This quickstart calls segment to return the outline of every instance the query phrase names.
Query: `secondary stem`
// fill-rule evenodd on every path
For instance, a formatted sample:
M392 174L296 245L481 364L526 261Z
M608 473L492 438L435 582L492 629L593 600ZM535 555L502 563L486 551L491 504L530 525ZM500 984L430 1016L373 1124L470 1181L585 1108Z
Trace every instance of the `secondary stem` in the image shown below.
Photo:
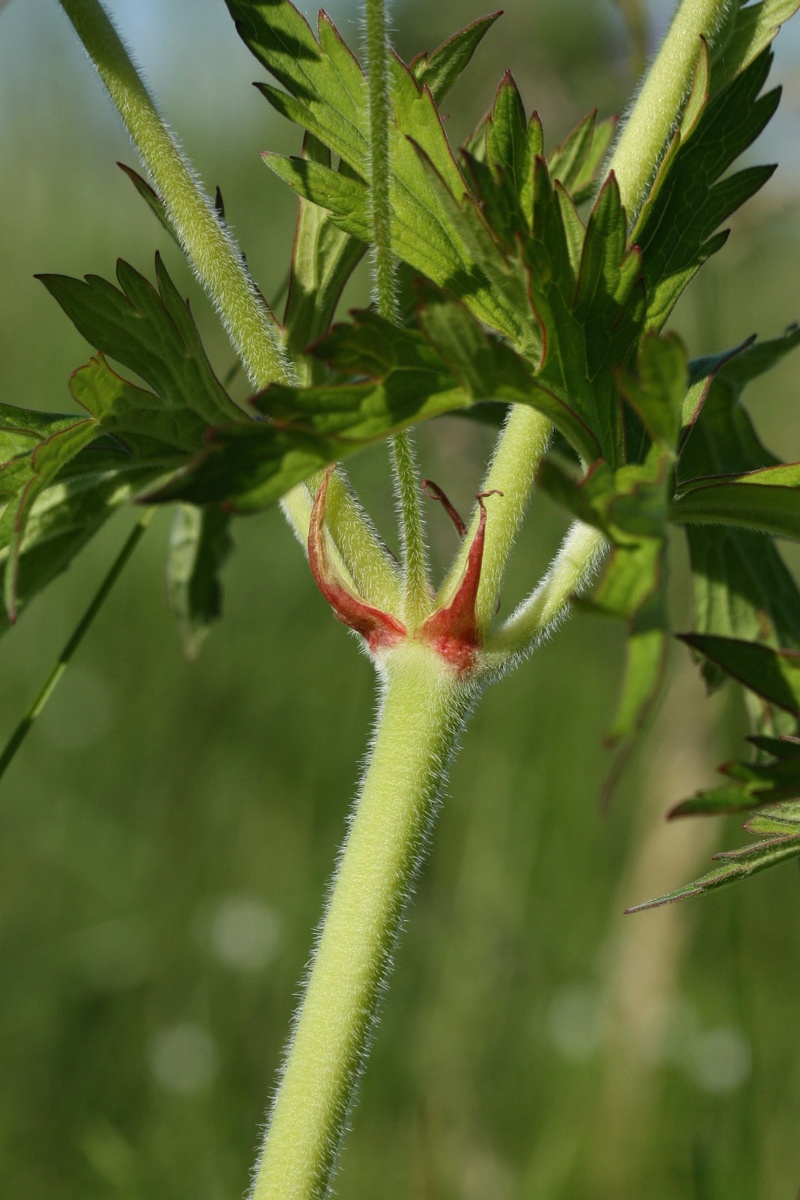
M188 163L162 119L155 104L110 19L99 0L59 0L97 70L123 120L164 203L187 257L218 311L254 385L265 388L272 381L291 382L292 371L280 345L278 331L267 308L248 275L241 256L227 230L221 224L210 200L203 192Z
M389 54L384 1L366 0L365 11L370 152L370 196L373 242L373 272L376 306L383 317L394 322L399 320L396 291L396 270L392 247L391 220L389 125L391 110L389 90ZM428 567L425 544L419 479L412 433L404 430L392 439L390 448L400 520L404 574L404 618L409 625L416 625L430 611Z
M641 90L625 123L608 167L615 172L623 204L632 222L645 197L656 167L667 145L690 89L701 48L701 36L711 41L731 0L682 0L667 34L642 86Z
M326 1195L356 1084L360 1073L405 906L435 813L442 781L473 695L433 651L410 642L395 647L385 658L385 686L372 758L358 797L282 1079L272 1111L262 1159L259 1164L250 1200L321 1200Z

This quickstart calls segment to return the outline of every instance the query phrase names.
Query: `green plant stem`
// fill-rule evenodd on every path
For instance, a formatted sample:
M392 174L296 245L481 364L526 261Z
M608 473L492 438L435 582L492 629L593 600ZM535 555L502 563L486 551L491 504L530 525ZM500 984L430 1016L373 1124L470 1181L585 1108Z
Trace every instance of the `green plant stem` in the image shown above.
M413 643L402 643L385 654L385 677L379 724L369 766L357 800L283 1074L270 1119L263 1155L256 1172L251 1200L322 1200L327 1192L404 911L433 820L442 783L455 744L469 710L473 693L432 650Z
M413 436L410 431L403 431L393 438L390 445L395 491L399 513L402 548L403 588L402 618L409 627L416 627L432 610L432 603L421 501L421 488Z
M144 512L135 525L117 555L92 600L41 686L36 696L9 739L0 757L0 775L1 779L60 681L69 663L95 619L158 509L151 507Z
M110 19L99 0L59 0L97 70L111 98L121 116L162 199L185 252L200 281L218 311L254 385L265 388L272 381L291 382L292 371L281 347L278 332L269 310L250 279L239 252L166 125Z
M514 405L496 444L495 451L482 487L482 493L496 491L503 494L487 502L488 513L481 576L476 605L479 628L485 632L494 618L500 599L503 577L533 489L536 471L547 449L552 432L552 426L548 419L534 409L524 405ZM465 568L470 545L476 531L479 517L476 510L459 554L439 592L443 602L455 591Z
M493 658L496 654L500 666L509 655L522 655L533 649L540 638L567 614L572 598L583 591L590 582L602 558L608 550L608 541L601 531L591 526L576 521L570 528L549 569L533 592L492 636L487 644L488 657Z
M614 171L620 188L621 200L632 223L649 189L658 163L666 148L689 92L701 49L701 37L711 41L731 0L682 0L675 14L673 21L626 120L608 165L608 171Z
M384 1L380 0L365 0L365 28L368 71L366 77L368 97L370 158L370 203L373 239L373 279L378 309L383 317L396 323L399 317L396 292L396 271L391 238L390 168L389 151L389 124L390 114L388 44Z
M391 110L389 91L389 53L384 0L366 0L365 7L370 154L370 197L373 243L373 279L377 309L383 317L396 323L399 319L396 290L396 270L391 237L391 219L389 125ZM404 430L391 440L390 450L400 521L404 575L403 618L409 626L417 625L431 609L428 565L422 512L420 484L412 433Z

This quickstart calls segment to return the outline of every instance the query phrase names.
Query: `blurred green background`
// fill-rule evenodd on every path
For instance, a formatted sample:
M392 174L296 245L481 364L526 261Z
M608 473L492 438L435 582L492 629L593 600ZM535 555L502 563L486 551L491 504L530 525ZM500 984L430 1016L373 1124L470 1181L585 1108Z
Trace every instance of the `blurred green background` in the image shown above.
M800 973L800 882L786 867L701 900L626 919L621 909L702 873L713 850L740 842L739 821L664 826L667 806L713 780L714 765L740 751L744 722L737 698L724 692L707 702L684 651L674 648L670 690L607 815L596 802L609 763L600 745L620 683L622 631L577 617L528 664L487 695L473 720L451 782L397 961L336 1189L346 1200L745 1200L794 1197L800 1184L800 1064L796 1036ZM163 598L162 567L170 517L160 516L3 784L0 799L0 1177L3 1196L41 1200L222 1200L241 1195L374 711L371 668L315 591L303 557L276 511L240 522L226 581L226 616L194 664L185 662ZM90 352L32 275L36 271L112 274L117 254L148 273L158 247L192 302L220 373L233 359L192 279L113 161L136 159L55 3L14 0L0 13L0 154L4 203L0 234L0 398L26 406L64 408L68 375ZM294 151L300 143L249 85L260 70L237 40L221 0L180 3L111 4L204 181L222 186L229 218L268 297L279 287L288 262L294 204L257 158L262 148ZM512 1L448 106L456 141L482 116L507 65L555 143L589 107L618 112L631 91L635 56L619 9L607 0ZM799 315L798 27L778 39L786 108L759 159L786 158L771 185L735 220L734 237L681 304L675 322L695 354L735 344L754 331L770 337ZM135 516L122 513L0 647L0 740L12 730ZM489 443L484 429L451 419L423 433L424 468L465 508L478 483ZM800 457L797 362L788 361L750 397L764 439L786 457ZM395 7L396 45L409 57L483 12L479 5L411 0ZM508 579L508 609L538 578L564 526L560 514L537 500ZM356 461L353 472L391 539L383 451ZM332 15L351 44L361 37L357 7L334 0ZM429 515L434 552L443 565L454 545L439 511ZM689 604L679 556L674 588L678 626ZM652 5L648 48L671 7ZM364 301L363 278L349 300Z

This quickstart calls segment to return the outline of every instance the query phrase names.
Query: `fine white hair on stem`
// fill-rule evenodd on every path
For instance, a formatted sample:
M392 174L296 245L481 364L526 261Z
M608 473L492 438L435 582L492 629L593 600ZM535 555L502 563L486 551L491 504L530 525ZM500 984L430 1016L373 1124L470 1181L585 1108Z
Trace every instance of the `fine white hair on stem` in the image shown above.
M731 10L731 0L683 0L678 6L666 36L644 75L626 115L620 123L612 151L600 176L603 180L612 170L616 176L622 201L632 226L648 194L659 165L681 118L693 82L701 47L701 38L712 44Z
M487 666L507 670L529 654L558 628L569 615L571 599L585 590L591 583L608 548L608 542L600 531L577 520L570 527L548 569L533 592L521 603L502 626L489 637L486 648Z
M149 176L161 198L185 254L203 288L211 300L254 385L265 388L272 381L294 382L294 370L286 355L273 316L248 273L243 258L229 230L198 181L197 175L176 139L159 112L135 62L100 0L59 0L131 136Z

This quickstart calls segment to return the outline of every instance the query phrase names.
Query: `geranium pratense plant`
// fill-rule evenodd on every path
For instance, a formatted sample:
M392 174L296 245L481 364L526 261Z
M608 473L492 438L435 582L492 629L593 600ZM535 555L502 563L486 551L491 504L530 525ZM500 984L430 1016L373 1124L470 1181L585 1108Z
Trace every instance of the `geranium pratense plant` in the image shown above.
M720 224L770 178L770 166L728 170L760 133L777 106L778 91L764 92L773 36L798 6L796 0L684 0L619 133L612 122L589 115L562 144L548 151L538 115L529 116L511 74L503 76L485 120L457 153L449 144L437 109L498 15L485 16L407 65L388 49L382 0L366 0L363 66L323 12L315 33L288 0L226 0L239 34L274 81L257 85L271 104L305 131L300 156L264 158L299 197L286 310L280 324L251 280L218 208L205 196L98 0L60 0L141 153L151 183L128 170L138 192L177 239L221 318L255 391L246 411L235 404L211 368L188 308L158 259L155 287L124 262L114 283L42 275L46 287L97 352L69 384L85 416L0 407L5 600L10 619L66 565L121 502L179 505L169 567L172 597L189 647L195 649L217 607L216 573L229 550L230 521L278 501L306 549L313 577L338 618L356 632L374 663L381 693L376 730L273 1104L251 1194L259 1200L307 1200L327 1194L398 932L432 827L445 774L472 707L485 688L523 660L568 611L574 597L626 622L630 635L625 682L609 739L624 749L635 735L659 685L670 625L666 597L669 528L685 530L695 579L694 628L685 635L711 687L731 676L751 695L757 760L727 768L731 783L685 802L680 812L758 809L748 824L760 840L726 855L711 874L657 902L713 888L800 852L800 667L800 598L773 540L800 536L800 464L782 464L762 446L740 402L745 385L798 345L799 330L690 362L679 338L662 330L681 292L728 237ZM471 411L480 401L496 405L502 430L467 525L435 482L419 478L411 426L443 413ZM535 484L575 518L544 579L506 620L496 618L503 573ZM388 438L402 549L399 562L388 553L339 466L348 455ZM443 503L461 538L460 551L438 588L431 581L422 517L423 493ZM373 260L374 304L333 325L341 290L367 250ZM133 546L130 541L64 656L68 658ZM3 767L19 746L37 705L11 741ZM136 383L111 368L107 356L139 377ZM744 581L742 561L758 566Z

